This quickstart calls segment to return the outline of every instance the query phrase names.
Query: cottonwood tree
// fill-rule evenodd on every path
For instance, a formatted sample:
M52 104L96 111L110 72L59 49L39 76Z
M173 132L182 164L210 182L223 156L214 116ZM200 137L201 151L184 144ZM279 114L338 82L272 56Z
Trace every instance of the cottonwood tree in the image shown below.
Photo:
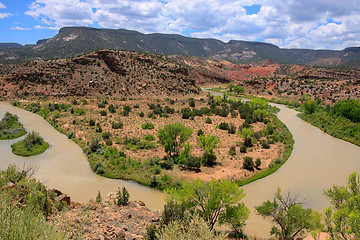
M236 94L245 93L245 91L243 87L239 86L235 86L233 89Z
M278 188L274 198L272 201L269 200L265 202L260 206L255 207L257 214L262 216L265 218L270 218L275 225L271 228L270 234L275 236L282 240L293 239L297 236L305 232L320 228L320 218L321 220L320 214L316 212L311 209L304 209L302 205L303 203L299 201L297 196L289 193L283 196L280 188Z
M230 91L234 91L233 90L235 86L235 84L231 83L226 86L228 87Z
M171 124L165 125L163 129L159 129L158 132L158 136L160 143L164 146L165 150L165 151L169 156L170 157L179 155L182 144L187 141L190 137L192 133L192 129L189 128L180 123L173 123L175 124Z
M238 134L239 136L244 138L244 145L248 147L251 147L252 145L252 138L255 133L253 129L251 128L253 127L248 127L246 128L247 127L243 128L241 132L238 132Z
M307 100L309 101L305 101L303 104L304 109L306 114L313 114L316 110L318 105L317 104L314 100Z
M221 141L220 139L213 135L204 135L206 134L198 136L198 142L199 146L203 148L204 151L203 160L204 165L208 166L212 166L215 164L216 160L216 156L213 150Z
M193 182L184 182L181 189L174 188L166 191L170 196L170 201L173 201L181 205L185 205L190 212L197 214L205 220L210 230L212 230L220 218L219 225L228 224L240 232L245 224L245 222L249 215L249 211L241 200L245 195L242 189L238 187L238 185L228 180L217 180L213 178L211 181L207 182L196 180Z
M331 239L337 240L339 239L343 240L352 239L360 239L360 177L356 173L352 173L349 177L347 186L334 186L325 192L325 194L331 201L331 206L325 210L325 220L327 231L330 235Z

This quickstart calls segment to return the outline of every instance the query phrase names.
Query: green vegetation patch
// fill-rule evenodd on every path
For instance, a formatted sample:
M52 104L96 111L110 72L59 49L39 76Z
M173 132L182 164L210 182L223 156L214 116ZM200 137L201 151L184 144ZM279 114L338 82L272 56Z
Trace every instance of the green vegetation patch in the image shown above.
M2 140L11 139L15 139L24 135L26 132L22 124L18 121L18 117L8 112L6 112L4 116L0 122L0 139Z
M344 117L331 114L324 112L318 112L314 114L307 114L303 113L297 114L301 119L309 123L334 137L347 141L356 145L360 147L360 123L355 123Z
M28 134L25 138L25 139L19 141L11 145L12 151L14 154L22 156L30 156L40 154L44 152L49 146L50 145L41 138L37 132L32 131L32 132Z
M57 232L55 226L46 218L65 208L65 204L56 200L57 195L55 191L47 190L45 186L31 177L35 170L31 168L16 169L14 165L5 170L0 172L0 196L0 239L68 239L69 236L64 235L71 232L69 230L62 233Z
M276 138L277 138L285 145L285 149L283 154L282 155L282 159L278 159L274 162L271 163L268 168L258 171L255 174L248 178L241 180L236 181L236 182L239 186L243 186L252 182L270 175L276 171L287 161L290 156L293 149L294 142L293 137L291 133L288 129L285 124L284 124L278 119L276 115L272 115L271 117L271 121L274 125L276 130Z
M128 180L132 180L146 186L154 187L160 189L164 189L174 187L178 183L173 177L166 174L161 174L164 162L157 158L152 158L145 160L143 160L127 157L125 153L114 147L105 147L98 143L93 145L91 140L88 150L88 160L93 171L98 174L108 178Z
M344 100L341 100L332 107L328 106L325 107L319 104L315 108L313 112L304 110L305 113L297 114L300 118L319 128L323 131L329 134L334 137L347 141L356 145L360 147L360 104L357 100L353 99L348 99ZM306 108L306 105L303 107Z

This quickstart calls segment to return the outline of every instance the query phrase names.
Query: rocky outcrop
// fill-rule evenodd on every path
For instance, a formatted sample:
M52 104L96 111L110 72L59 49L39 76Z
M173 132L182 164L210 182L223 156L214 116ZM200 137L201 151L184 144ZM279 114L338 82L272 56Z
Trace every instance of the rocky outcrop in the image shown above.
M277 71L280 66L281 65L271 60L266 60L250 64L242 65L238 65L233 63L226 60L218 59L210 59L198 57L190 57L175 55L168 57L175 61L191 69L190 74L196 81L197 86L198 85L215 84L222 83L226 84L227 83L233 82L238 84L244 81L263 77L268 76L272 74Z
M153 223L156 224L160 224L160 213L149 210L142 201L129 202L127 206L120 206L114 205L113 201L116 195L115 193L111 193L106 199L105 203L96 203L91 201L87 204L77 206L68 211L57 215L52 220L56 223L57 228L62 229L65 227L70 226L73 230L71 238L77 236L81 235L83 239L127 239L136 240L145 239L147 229L146 228Z

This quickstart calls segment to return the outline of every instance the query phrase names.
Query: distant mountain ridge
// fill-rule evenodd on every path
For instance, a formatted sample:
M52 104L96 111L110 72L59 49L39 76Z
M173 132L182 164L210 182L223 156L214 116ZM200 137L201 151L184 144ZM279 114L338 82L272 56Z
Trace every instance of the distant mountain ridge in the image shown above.
M162 34L158 33L150 34L145 34L135 31L123 29L101 29L85 27L65 27L60 30L58 34L51 39L41 40L35 45L28 45L20 47L10 47L2 48L0 43L0 62L22 62L30 60L39 59L72 57L98 49L115 49L142 52L147 52L165 55L175 55L194 56L210 58L223 59L237 63L244 64L270 59L279 63L286 63L308 65L349 67L356 68L360 68L360 47L353 47L342 50L320 50L298 49L282 49L272 44L267 43L232 40L226 43L216 39L208 39L192 38L174 34Z

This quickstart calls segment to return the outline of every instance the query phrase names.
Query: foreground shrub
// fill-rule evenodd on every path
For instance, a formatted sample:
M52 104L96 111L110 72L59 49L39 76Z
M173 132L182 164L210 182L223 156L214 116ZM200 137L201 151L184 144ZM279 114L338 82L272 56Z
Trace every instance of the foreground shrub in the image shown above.
M215 230L209 230L206 222L202 218L197 215L189 217L188 221L175 220L170 223L163 228L158 231L160 232L155 234L159 240L186 240L188 239L207 240L211 239L216 240L226 240L227 238L226 234L215 234Z
M245 221L249 215L249 210L245 207L244 203L240 202L245 195L242 189L239 188L237 184L227 180L217 180L213 178L210 182L203 182L199 180L196 180L192 182L183 182L181 189L172 188L166 192L171 196L170 201L172 200L181 205L183 204L187 206L188 210L200 216L206 223L209 230L213 229L214 226L218 221L219 225L228 224L232 227L237 229L237 231L241 231L243 226L245 225Z

